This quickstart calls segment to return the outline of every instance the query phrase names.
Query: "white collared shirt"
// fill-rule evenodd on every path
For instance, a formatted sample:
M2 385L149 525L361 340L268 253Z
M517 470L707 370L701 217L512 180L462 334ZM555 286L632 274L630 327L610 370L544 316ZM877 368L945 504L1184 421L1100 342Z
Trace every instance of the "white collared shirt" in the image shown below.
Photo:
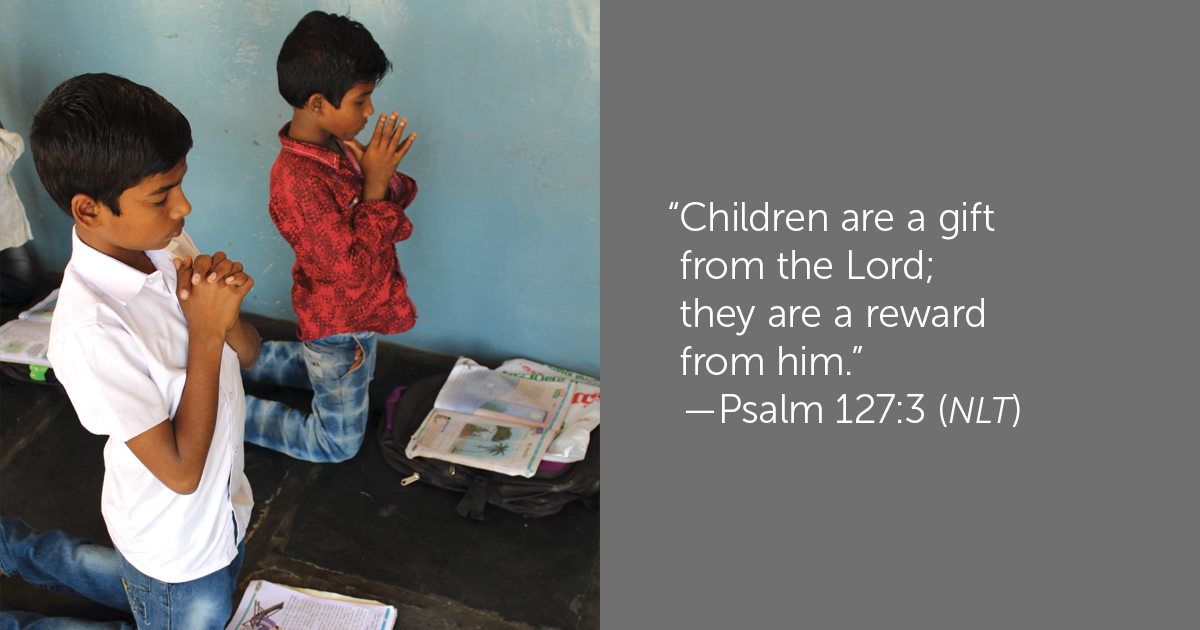
M101 510L114 545L133 566L148 576L170 583L190 581L227 566L236 557L235 518L237 539L243 538L253 503L250 486L243 473L245 402L237 353L226 343L220 371L216 425L199 486L191 495L178 495L155 477L127 447L126 441L176 415L187 374L188 327L176 296L176 273L172 259L200 253L185 232L166 249L145 252L158 270L148 276L84 244L72 230L72 259L66 268L52 323L48 355L59 381L63 384L84 427L92 433L110 436L104 450L105 468Z

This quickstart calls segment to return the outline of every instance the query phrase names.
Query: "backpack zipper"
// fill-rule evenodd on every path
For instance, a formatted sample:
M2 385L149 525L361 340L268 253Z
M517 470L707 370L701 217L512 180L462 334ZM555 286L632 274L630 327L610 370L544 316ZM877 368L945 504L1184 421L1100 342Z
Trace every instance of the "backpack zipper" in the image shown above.
M420 477L420 473L415 472L410 476L401 480L401 486L407 486L419 480L421 476ZM455 467L452 463L449 469L448 474L452 476L455 475Z

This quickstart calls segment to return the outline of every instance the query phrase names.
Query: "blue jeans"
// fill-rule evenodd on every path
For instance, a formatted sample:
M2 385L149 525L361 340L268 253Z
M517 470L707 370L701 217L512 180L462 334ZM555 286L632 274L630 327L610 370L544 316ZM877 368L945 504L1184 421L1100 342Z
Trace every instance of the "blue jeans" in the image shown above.
M248 395L246 401L245 441L290 455L298 459L315 462L338 462L347 460L357 453L363 441L369 413L368 386L374 375L377 339L375 333L350 333L329 336L310 342L263 342L259 360L252 370L241 372L245 380L314 391L311 413L306 414L276 401L264 400ZM361 348L361 361L354 365Z
M244 556L245 539L238 546L236 558L226 567L196 580L179 583L168 583L146 576L120 556L121 569L129 604L132 608L140 630L223 630L233 613L233 595Z
M42 533L32 529L20 519L0 517L0 568L5 576L17 574L30 584L69 595L86 598L126 612L130 610L121 581L119 557L116 551L57 530ZM4 610L0 615L0 630L31 629L47 630L90 629L132 630L134 625L118 621L100 622L60 617L46 617L33 613Z

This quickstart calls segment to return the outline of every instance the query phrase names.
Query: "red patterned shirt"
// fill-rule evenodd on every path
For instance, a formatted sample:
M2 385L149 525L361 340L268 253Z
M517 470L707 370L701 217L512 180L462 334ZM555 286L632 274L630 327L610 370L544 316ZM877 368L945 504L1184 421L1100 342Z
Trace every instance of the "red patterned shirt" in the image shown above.
M364 181L359 165L348 149L343 156L324 148L289 138L290 121L278 133L283 147L271 170L269 212L273 221L294 252L292 302L298 318L298 335L301 340L310 341L331 335L354 332L400 333L413 327L416 316L393 244L411 236L413 226L404 211L418 191L412 178L397 172L389 182L388 200L361 201Z

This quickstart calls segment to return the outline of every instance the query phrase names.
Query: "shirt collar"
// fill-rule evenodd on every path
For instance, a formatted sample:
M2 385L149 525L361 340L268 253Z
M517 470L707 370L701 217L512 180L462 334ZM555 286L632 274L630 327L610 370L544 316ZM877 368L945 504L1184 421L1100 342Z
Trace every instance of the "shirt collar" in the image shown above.
M293 139L288 136L290 121L279 130L279 138L284 150L306 158L312 159L337 170L342 157L334 152L319 146Z
M175 256L166 250L158 251L147 251L146 254L159 270L148 275L124 264L84 243L78 236L73 225L72 230L72 251L71 264L83 278L122 304L126 304L150 283L165 283L167 275L162 272L163 264L169 264Z

